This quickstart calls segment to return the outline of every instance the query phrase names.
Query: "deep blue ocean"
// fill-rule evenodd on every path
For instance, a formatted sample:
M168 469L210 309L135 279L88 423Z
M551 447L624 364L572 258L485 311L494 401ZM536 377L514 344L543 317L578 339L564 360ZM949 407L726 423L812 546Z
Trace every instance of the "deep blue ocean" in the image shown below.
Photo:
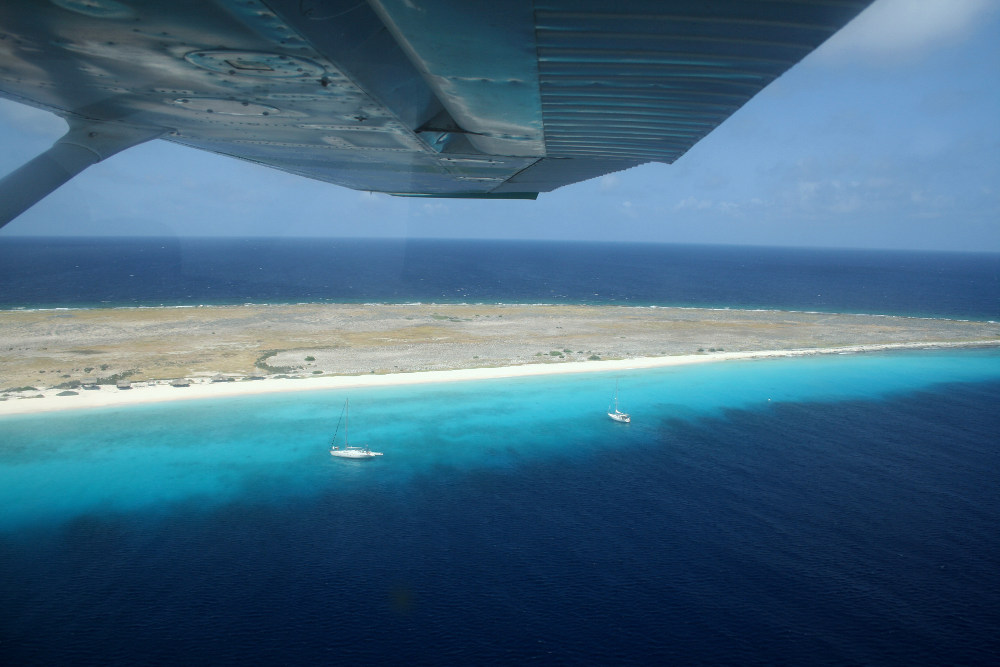
M1000 320L1000 254L675 245L446 240L89 238L65 239L10 237L0 241L0 308L135 306L303 302L570 303L784 309Z
M0 417L0 665L281 664L484 664L995 665L1000 655L1000 350L992 348L773 359L619 372L351 390L351 435L386 455L370 462L333 460L327 452L346 394L338 390ZM996 255L478 242L0 240L0 296L3 308L73 307L300 301L617 303L885 313L998 321L1000 259ZM603 414L617 382L632 424L614 423Z

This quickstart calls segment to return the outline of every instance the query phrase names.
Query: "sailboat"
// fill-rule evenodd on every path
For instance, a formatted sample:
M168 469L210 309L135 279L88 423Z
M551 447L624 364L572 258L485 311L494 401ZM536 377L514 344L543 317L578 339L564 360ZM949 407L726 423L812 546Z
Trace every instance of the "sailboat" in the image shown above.
M607 414L613 420L624 423L630 423L630 415L626 413L622 412L618 409L618 383L616 380L616 388L613 400L613 408L609 406Z
M335 457L355 459L369 459L374 457L384 455L380 452L372 452L367 445L355 446L350 446L348 438L349 410L349 399L346 399L342 417L345 427L345 439L344 446L340 447L336 445L336 430L332 440L330 454ZM339 432L339 421L337 429Z

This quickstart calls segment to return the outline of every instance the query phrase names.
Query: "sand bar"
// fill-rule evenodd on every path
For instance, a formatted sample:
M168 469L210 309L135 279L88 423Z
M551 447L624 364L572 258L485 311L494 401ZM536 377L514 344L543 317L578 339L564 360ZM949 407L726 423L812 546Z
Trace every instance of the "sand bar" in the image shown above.
M738 359L909 348L1000 345L1000 323L802 312L600 306L490 305L376 305L304 304L300 305L26 311L0 311L0 415L20 413L262 393L499 378L542 374L606 371ZM189 386L171 386L169 381L184 378ZM131 388L119 389L115 383L125 379ZM90 389L80 386L86 381L97 381Z

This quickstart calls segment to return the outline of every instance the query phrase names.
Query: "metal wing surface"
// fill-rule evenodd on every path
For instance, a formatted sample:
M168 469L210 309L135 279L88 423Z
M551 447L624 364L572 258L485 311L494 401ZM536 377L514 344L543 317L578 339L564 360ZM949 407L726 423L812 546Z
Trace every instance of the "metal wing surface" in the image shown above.
M142 141L158 138L355 189L418 196L502 198L533 198L540 192L651 161L671 163L770 83L857 15L871 0L635 0L624 2L573 0L21 0L0 4L0 96L56 113L67 120L71 130L52 149L0 182L0 225L6 222L86 166Z

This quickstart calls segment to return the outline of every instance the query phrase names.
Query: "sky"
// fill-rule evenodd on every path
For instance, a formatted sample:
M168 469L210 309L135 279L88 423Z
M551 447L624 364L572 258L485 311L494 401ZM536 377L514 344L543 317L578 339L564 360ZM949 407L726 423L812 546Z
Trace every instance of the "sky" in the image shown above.
M995 0L878 0L853 22L763 91L672 165L650 164L541 194L536 202L408 199L354 191L159 140L134 147L90 168L2 229L0 237L20 235L290 236L535 239L945 250L1000 252L1000 3ZM6 174L48 148L65 130L65 123L54 115L0 99L0 175Z

